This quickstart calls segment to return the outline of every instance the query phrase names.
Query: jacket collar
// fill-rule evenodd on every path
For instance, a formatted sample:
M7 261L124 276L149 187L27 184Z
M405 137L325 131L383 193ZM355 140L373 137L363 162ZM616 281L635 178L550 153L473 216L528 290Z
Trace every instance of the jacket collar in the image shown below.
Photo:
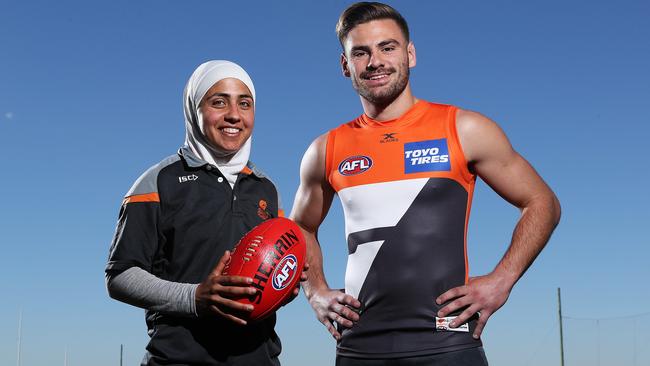
M178 153L186 162L190 167L194 168L198 168L206 166L210 164L196 156L187 146L184 146L179 149ZM266 175L259 169L249 160L245 166L240 173L248 175L252 174L259 178L266 178Z

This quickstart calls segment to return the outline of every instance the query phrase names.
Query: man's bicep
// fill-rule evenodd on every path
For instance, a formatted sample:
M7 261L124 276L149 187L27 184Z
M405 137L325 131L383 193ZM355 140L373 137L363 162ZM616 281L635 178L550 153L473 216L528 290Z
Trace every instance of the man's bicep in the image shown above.
M531 165L521 156L517 153L513 151L513 156L505 161L486 161L476 165L476 172L491 188L503 198L512 204L520 208L526 207L535 197L550 192L549 188Z
M464 111L459 113L458 126L459 137L464 149L471 169L497 193L503 198L512 204L521 208L526 206L532 199L541 194L547 194L551 191L532 166L520 155L515 151L501 128L494 122L488 118L477 113Z
M325 146L328 135L323 135L314 141L310 146L303 157L300 169L300 185L295 196L294 203L290 217L300 225L303 229L313 233L317 231L318 227L322 222L327 214L333 198L334 193L326 178L325 165Z

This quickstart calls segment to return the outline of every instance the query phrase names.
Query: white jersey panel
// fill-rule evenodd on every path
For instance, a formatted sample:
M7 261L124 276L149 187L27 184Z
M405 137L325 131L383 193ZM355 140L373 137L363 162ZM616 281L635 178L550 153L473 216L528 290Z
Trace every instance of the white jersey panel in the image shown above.
M428 180L428 178L419 178L361 185L342 189L338 193L344 212L346 237L353 233L375 228L395 226L409 208Z
M377 183L351 187L342 190L338 192L344 211L346 227L346 237L353 233L370 229L395 226L403 216L427 182L428 178L416 179ZM365 243L357 247L356 251L348 256L348 260L345 277L345 292L357 298L372 264L384 240ZM379 211L383 214L378 216Z
M369 242L363 245L358 247L355 253L349 255L347 265L345 279L345 293L351 295L356 298L358 298L362 285L379 250L384 242L384 240L379 241Z

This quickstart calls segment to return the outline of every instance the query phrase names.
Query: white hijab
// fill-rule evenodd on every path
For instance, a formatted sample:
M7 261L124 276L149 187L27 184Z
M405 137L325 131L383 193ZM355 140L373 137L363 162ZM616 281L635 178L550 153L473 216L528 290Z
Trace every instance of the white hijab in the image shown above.
M217 167L233 188L238 174L247 164L250 154L252 136L246 141L239 150L233 153L224 150L214 145L205 137L203 121L198 112L199 105L208 90L216 83L225 78L236 78L245 84L252 94L254 107L256 103L255 91L252 80L243 68L233 62L222 60L215 60L206 62L197 67L188 81L184 91L184 110L186 133L185 145L199 158Z

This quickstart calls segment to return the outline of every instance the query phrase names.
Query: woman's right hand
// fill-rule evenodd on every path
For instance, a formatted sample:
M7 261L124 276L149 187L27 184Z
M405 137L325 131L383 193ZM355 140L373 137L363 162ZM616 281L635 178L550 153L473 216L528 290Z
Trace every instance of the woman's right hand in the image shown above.
M248 277L223 275L222 272L230 260L231 256L229 251L226 251L210 274L203 282L198 285L195 296L197 312L200 316L208 314L215 314L228 320L240 325L246 325L247 321L241 317L246 314L249 313L254 309L253 305L236 302L233 298L247 297L255 294L257 290L250 286L252 282L252 278Z

